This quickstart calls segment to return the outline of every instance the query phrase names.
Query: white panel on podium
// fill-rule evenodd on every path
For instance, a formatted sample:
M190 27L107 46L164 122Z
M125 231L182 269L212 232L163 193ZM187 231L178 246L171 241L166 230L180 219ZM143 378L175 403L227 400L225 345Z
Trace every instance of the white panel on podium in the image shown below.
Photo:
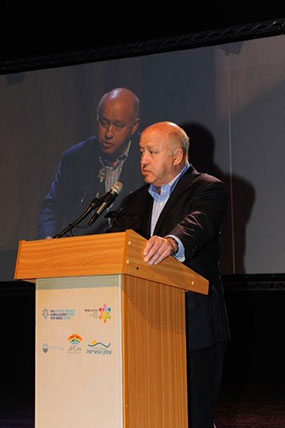
M36 382L35 427L40 428L58 427L63 428L92 428L96 427L105 428L123 428L122 401L122 377L121 318L121 275L104 276L45 279L39 279L36 283Z

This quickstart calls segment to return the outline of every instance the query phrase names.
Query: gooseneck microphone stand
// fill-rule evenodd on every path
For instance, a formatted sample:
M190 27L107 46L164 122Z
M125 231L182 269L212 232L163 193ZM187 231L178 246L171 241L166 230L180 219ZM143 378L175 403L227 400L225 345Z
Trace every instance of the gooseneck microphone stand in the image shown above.
M70 224L61 231L54 236L52 237L55 238L59 238L65 235L69 232L76 226L86 217L87 217L90 212L96 208L97 208L98 204L101 201L97 196L90 204L86 210L77 218Z

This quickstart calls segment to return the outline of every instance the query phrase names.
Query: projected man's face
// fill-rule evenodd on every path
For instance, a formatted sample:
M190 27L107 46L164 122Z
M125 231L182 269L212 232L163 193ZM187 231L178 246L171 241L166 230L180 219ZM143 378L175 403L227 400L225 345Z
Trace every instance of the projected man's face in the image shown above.
M126 149L131 137L137 130L139 123L139 119L135 117L133 101L130 97L120 93L120 96L106 97L101 103L98 110L97 125L97 133L102 152L112 161L115 161L120 154Z

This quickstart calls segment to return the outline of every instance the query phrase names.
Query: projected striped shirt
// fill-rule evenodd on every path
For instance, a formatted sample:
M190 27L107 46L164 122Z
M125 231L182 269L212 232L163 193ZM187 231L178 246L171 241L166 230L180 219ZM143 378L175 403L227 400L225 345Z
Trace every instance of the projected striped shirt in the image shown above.
M120 155L117 159L115 165L114 165L109 161L100 156L100 162L102 166L102 167L99 172L99 180L101 175L101 181L106 183L105 184L104 191L105 193L109 191L116 182L119 181L123 166L128 156L130 148L131 142L132 141L130 141L125 152Z

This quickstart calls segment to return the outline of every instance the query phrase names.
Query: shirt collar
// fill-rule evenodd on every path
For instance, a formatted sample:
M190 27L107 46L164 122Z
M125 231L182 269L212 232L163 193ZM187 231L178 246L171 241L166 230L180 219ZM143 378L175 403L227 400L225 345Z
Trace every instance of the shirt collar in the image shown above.
M169 183L165 184L160 187L160 193L158 193L156 188L157 187L152 184L149 185L148 191L155 200L160 200L167 199L170 195L171 194L180 178L182 177L189 167L190 165L188 161L187 160L185 165L178 175L172 179Z
M110 167L117 168L119 164L127 159L130 149L131 144L131 140L130 140L127 147L125 151L118 156L116 160L117 162L115 166L113 166L113 163L106 159L101 156L103 155L100 155L100 163L104 166Z

